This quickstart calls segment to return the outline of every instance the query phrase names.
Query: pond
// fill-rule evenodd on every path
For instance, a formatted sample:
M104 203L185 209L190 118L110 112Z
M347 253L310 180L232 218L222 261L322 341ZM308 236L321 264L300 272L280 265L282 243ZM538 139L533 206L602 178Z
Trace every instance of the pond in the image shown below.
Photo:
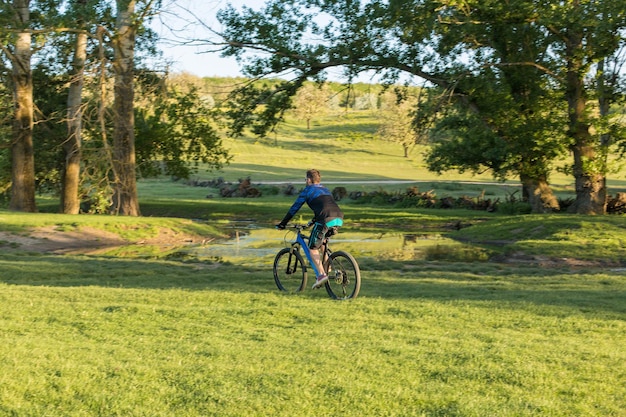
M459 246L459 243L445 237L442 233L434 232L420 234L412 233L365 233L345 228L331 240L331 247L335 250L343 250L348 252L358 259L369 258L379 260L403 260L426 259L429 253L438 247ZM243 265L271 265L276 254L279 250L290 245L296 234L292 231L263 228L250 224L248 225L239 225L233 229L231 238L212 242L206 245L190 248L189 255L202 259L218 259Z

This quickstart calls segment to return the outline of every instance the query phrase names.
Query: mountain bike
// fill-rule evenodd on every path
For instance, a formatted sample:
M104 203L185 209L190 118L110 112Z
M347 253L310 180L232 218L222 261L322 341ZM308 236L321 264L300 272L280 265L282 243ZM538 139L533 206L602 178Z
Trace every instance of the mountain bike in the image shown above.
M273 265L273 272L276 285L281 290L286 292L295 293L303 291L306 287L308 271L302 253L306 256L309 265L317 277L319 273L311 257L308 245L309 236L305 236L302 231L311 226L312 222L306 225L288 225L287 227L295 230L288 233L295 233L295 238L288 247L281 249L275 257ZM337 300L343 300L356 298L360 290L361 282L360 269L354 257L345 251L332 251L329 246L329 235L324 240L320 251L323 261L323 265L329 279L324 285L327 292L330 297Z

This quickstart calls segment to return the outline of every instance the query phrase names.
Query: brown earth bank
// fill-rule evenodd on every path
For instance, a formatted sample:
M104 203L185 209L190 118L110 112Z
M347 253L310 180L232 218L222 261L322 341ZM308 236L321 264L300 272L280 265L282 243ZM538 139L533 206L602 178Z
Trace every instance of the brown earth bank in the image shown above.
M156 245L166 247L181 246L204 242L201 237L176 232L163 227L156 236L138 241L128 241L113 233L94 228L82 227L78 230L66 231L60 230L55 226L41 227L24 234L18 234L0 231L0 249L5 250L15 250L39 253L66 254L95 254L116 247L131 245Z
M59 229L55 226L41 227L22 234L0 231L0 250L7 251L18 251L38 253L62 254L100 254L117 247L136 245L161 246L164 251L179 247L197 244L207 244L207 240L201 236L186 234L163 228L153 237L137 241L129 241L122 238L117 234L90 227L82 227L78 230L67 231ZM609 262L605 260L584 260L573 258L561 258L532 255L517 252L506 255L498 255L492 258L490 262L538 266L548 268L617 268L626 266L621 262ZM506 242L498 242L500 246Z
M59 230L54 226L38 228L22 234L0 231L0 250L55 254L60 255L97 255L117 247L137 245L160 246L165 250L189 245L209 243L206 239L201 236L186 234L163 228L153 237L137 241L129 241L122 238L117 234L94 228L82 227L78 230L66 231ZM604 260L584 260L573 258L559 258L536 255L529 255L518 252L506 255L498 255L490 259L490 262L535 266L546 268L566 268L570 269L587 268L621 268L626 266L619 262L608 262ZM499 242L500 246L506 242Z

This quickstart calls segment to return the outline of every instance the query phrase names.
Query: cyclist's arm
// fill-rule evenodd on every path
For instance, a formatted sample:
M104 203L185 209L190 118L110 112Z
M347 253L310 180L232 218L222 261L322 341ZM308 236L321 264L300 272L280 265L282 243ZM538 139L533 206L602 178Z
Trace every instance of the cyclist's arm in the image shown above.
M284 217L280 224L284 226L288 223L304 204L306 202L307 192L306 187L300 194L297 198Z

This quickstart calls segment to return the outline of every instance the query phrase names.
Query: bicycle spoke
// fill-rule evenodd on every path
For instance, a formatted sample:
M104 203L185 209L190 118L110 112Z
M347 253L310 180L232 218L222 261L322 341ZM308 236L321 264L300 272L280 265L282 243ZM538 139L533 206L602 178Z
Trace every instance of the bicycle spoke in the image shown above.
M347 253L339 251L331 254L326 267L330 278L326 285L326 290L331 297L337 299L348 299L357 297L360 287L360 271L358 265L352 256Z
M275 257L273 270L275 282L279 289L286 292L300 292L306 287L307 271L300 254L290 248L284 248Z

